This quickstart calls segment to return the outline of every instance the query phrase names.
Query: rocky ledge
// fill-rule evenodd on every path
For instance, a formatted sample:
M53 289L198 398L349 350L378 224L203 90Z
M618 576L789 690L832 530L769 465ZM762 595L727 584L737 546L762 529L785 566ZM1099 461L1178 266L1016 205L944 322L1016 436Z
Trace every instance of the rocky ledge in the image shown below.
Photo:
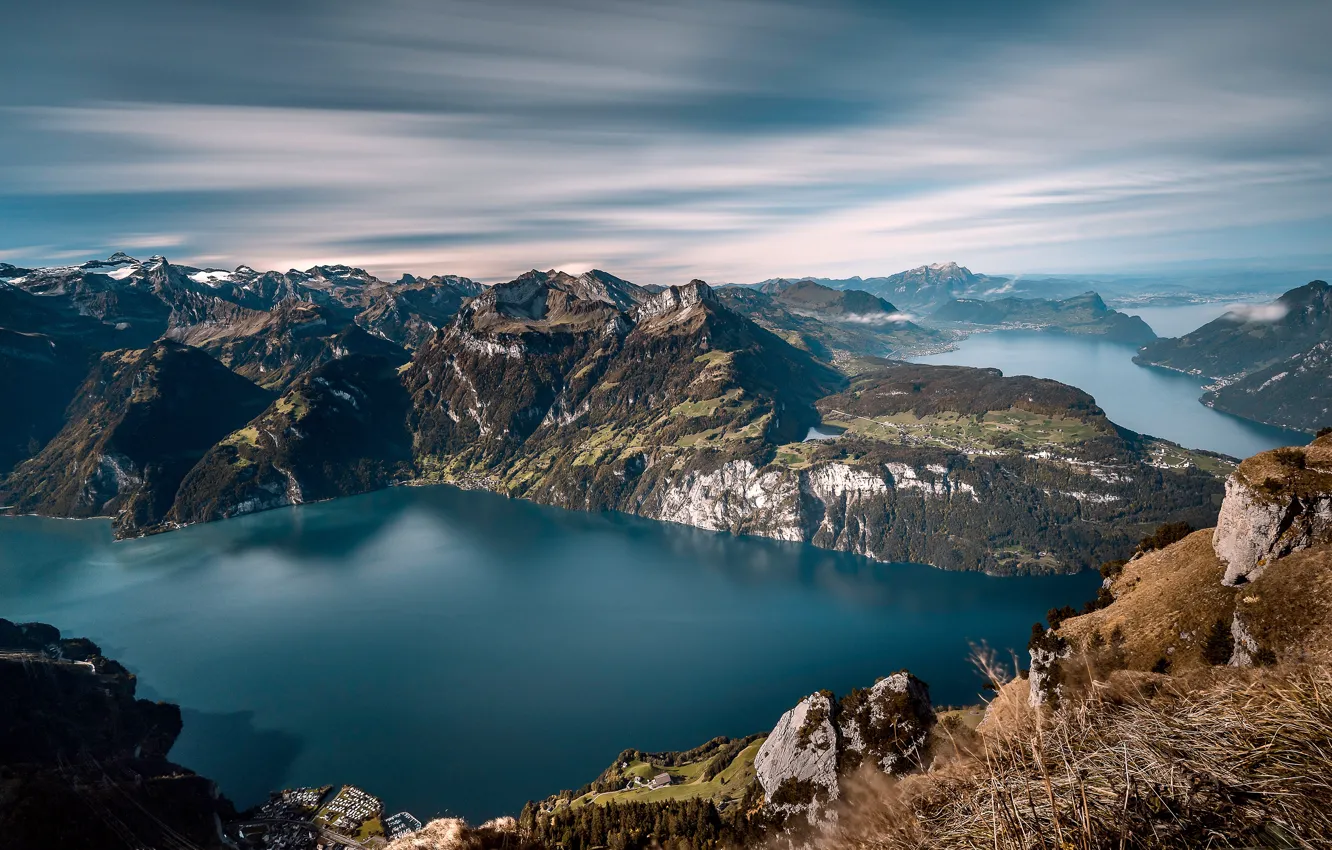
M1213 540L1217 555L1226 566L1224 584L1233 586L1257 579L1273 560L1317 544L1332 542L1332 433L1319 438L1306 448L1283 448L1257 455L1244 461L1226 483L1226 492Z
M843 784L862 770L894 775L920 767L929 734L935 722L927 684L905 670L877 681L871 688L854 690L839 700L826 690L808 696L781 717L755 757L754 766L767 808L783 818L801 817L814 826L834 823L838 816L837 801L843 797Z

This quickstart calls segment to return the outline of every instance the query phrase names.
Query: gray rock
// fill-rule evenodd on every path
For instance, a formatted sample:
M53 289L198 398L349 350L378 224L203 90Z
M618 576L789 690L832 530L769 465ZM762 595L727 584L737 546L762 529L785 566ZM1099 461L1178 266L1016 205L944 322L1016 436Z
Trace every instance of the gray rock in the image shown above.
M1218 557L1226 566L1222 584L1233 586L1255 580L1272 560L1322 542L1332 542L1332 494L1308 496L1259 494L1235 474L1226 483L1226 493L1213 537L1213 547Z
M1231 630L1233 645L1232 655L1229 664L1235 667L1247 667L1253 665L1254 657L1259 653L1259 644L1248 628L1240 612L1236 611L1232 619Z
M841 771L845 773L868 764L888 774L902 773L916 766L935 721L927 684L908 672L900 672L880 680L872 688L854 691L840 701L837 722L842 742Z
M788 815L804 814L812 825L835 820L835 813L829 805L840 797L838 778L838 742L833 720L834 703L825 693L816 693L806 698L782 716L756 755L754 764L758 780L763 790L765 803L775 811Z

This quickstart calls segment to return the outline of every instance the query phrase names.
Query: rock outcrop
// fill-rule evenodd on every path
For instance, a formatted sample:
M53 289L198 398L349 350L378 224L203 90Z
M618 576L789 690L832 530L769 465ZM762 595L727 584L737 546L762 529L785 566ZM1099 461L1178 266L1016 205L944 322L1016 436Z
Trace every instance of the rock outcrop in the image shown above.
M831 806L840 796L838 769L839 744L837 730L833 721L835 705L830 694L821 692L808 696L781 717L755 757L754 766L767 806L785 815L804 815L812 825L835 817Z
M880 680L868 689L858 689L843 697L838 706L838 728L842 743L840 769L845 774L867 765L887 774L902 773L918 764L935 721L927 684L908 672L902 671Z
M904 670L880 680L869 688L854 690L838 701L827 690L810 695L783 715L755 756L754 767L769 810L788 819L796 815L812 826L829 825L838 819L837 801L844 797L843 782L858 771L871 770L887 774L901 774L919 766L935 719L927 684Z
M1255 580L1272 560L1320 543L1332 542L1332 434L1318 439L1306 449L1286 448L1260 454L1246 460L1229 479L1213 542L1217 555L1226 565L1224 583L1232 586Z

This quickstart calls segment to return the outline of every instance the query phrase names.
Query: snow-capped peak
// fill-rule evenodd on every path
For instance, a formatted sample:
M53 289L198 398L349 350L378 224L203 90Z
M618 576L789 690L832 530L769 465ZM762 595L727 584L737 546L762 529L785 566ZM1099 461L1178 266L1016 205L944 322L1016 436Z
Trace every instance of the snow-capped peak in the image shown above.
M187 277L194 282L211 286L216 286L221 282L232 281L232 273L224 270L212 269L204 269L191 274Z

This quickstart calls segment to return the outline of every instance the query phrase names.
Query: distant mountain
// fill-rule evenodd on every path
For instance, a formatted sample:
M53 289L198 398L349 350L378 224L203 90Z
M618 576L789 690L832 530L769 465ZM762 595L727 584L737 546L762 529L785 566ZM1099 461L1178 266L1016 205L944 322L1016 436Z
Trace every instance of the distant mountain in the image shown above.
M1156 335L1141 317L1127 315L1109 308L1097 293L1090 292L1061 301L1008 297L986 301L971 299L958 299L946 303L930 314L930 320L936 323L995 327L1016 326L1050 329L1073 334L1102 336L1111 340L1140 344L1155 340Z
M410 358L407 351L395 343L371 334L330 307L289 298L265 313L238 308L228 321L208 322L168 331L168 337L208 352L229 368L268 389L279 391L315 367L350 354L377 356L400 366Z
M1140 364L1158 366L1213 378L1240 376L1266 368L1307 351L1318 343L1332 338L1332 287L1322 280L1288 291L1271 304L1234 310L1182 337L1162 339L1144 347L1134 360Z
M931 309L947 301L957 298L982 298L1013 293L1012 279L975 274L953 261L922 266L889 276L864 278L858 276L844 279L814 278L801 278L834 289L858 290L889 300L894 304L915 310ZM752 285L760 289L785 283L784 279L773 279Z
M1183 337L1159 340L1142 348L1134 361L1142 365L1158 366L1212 378L1214 382L1201 400L1211 407L1264 423L1312 432L1332 424L1332 373L1329 369L1329 346L1332 342L1332 287L1320 280L1289 291L1270 304L1247 307L1230 312Z
M862 356L903 356L940 347L947 339L937 331L920 327L888 301L860 290L838 290L806 279L797 281L779 280L752 287L727 286L717 290L718 297L729 307L822 359L845 366L851 358Z
M314 304L329 311L330 318L344 324L353 322L386 339L405 347L448 321L465 299L480 294L481 285L459 276L405 277L394 284L382 281L362 269L341 265L315 266L304 271L260 272L246 265L227 270L176 265L157 255L142 262L118 252L106 260L93 260L78 265L39 269L22 269L0 264L0 283L48 299L55 306L99 321L118 332L107 348L142 347L168 332L203 324L224 324L250 315L247 311L266 312L289 299Z

